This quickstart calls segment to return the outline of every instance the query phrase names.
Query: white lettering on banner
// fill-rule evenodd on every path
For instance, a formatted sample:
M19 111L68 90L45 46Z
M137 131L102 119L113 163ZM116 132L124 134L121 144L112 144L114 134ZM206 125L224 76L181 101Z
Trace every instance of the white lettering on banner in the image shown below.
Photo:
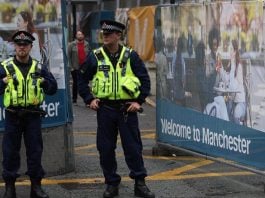
M165 119L161 119L162 129L162 133L164 133L175 136L186 139L191 139L191 128L188 126L178 124L174 123L173 122L172 118L170 122L169 122Z
M226 135L225 131L222 132L222 134L214 132L213 132L208 129L202 128L203 134L202 143L208 144L212 146L220 147L221 148L226 149L237 152L247 154L249 154L249 146L251 142L252 141L244 138L243 138L239 135L236 137Z
M166 119L161 118L162 133L165 134L189 140L191 139L195 142L199 142L205 144L215 147L248 155L250 154L250 150L251 140L244 138L243 138L239 135L235 136L227 135L223 129L222 133L221 133L210 131L210 129L203 127L201 131L200 129L193 126L191 127L186 125L180 124L173 122L173 118L169 121ZM202 130L202 135L201 133Z
M40 107L45 111L47 112L47 115L44 117L54 117L58 116L58 107L60 104L60 102L58 102L46 104L45 100Z
M146 41L147 35L148 19L149 18L145 18L144 21L143 29L141 33L140 30L140 24L139 19L136 19L135 22L135 32L134 36L135 34L134 43L134 48L137 52L139 55L143 55L143 54L145 51Z

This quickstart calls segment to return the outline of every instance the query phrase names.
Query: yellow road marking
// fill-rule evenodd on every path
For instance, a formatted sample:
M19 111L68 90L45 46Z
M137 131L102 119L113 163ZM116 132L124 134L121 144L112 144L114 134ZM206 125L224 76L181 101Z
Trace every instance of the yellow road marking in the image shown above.
M96 146L96 144L88 144L90 145L80 146L75 147L75 151L78 151L88 149L95 148ZM148 135L144 135L143 138L154 139L155 135L156 134L146 134ZM120 143L120 140L118 140L117 143Z
M178 161L176 160L187 161L200 161L204 158L189 156L191 157L187 156L189 157L181 156L156 156L148 155L144 155L142 156L146 159L150 159L167 160L174 160ZM88 152L81 149L77 151L76 150L75 154L85 156L98 156L98 153L96 152ZM122 153L116 153L116 157L124 157L124 154Z
M83 137L83 136L87 137L85 136L90 137L95 137L96 135L97 134L89 133L84 133L76 134L75 132L74 136L80 136Z
M148 159L152 159L167 160L174 160L189 161L200 161L204 158L189 156L191 157L187 156L188 157L182 156L156 156L148 155L144 155L143 154L144 158Z
M85 131L87 132L81 131L83 132L73 132L74 135L96 135L96 131Z
M75 147L74 150L76 151L80 151L81 150L95 148L96 146L96 144L90 144L90 145Z
M239 176L248 175L252 175L256 174L251 172L245 171L239 171L237 172L230 172L210 173L202 173L196 174L178 175L169 175L165 177L157 177L151 176L147 177L147 180L157 181L166 180L176 180L193 179L198 178L215 177L232 176Z
M96 135L96 131L83 131L79 132L73 132L74 135L80 136L84 135L91 136ZM144 129L142 130L141 128L140 132L143 133L151 133L151 132L155 133L156 131L156 129Z
M197 162L183 166L182 167L171 170L156 174L151 176L151 178L157 179L158 180L162 178L167 178L172 176L177 175L184 172L197 168L203 166L214 163L213 161L209 160L204 160Z
M180 175L180 174L196 168L210 164L215 162L208 160L204 160L203 158L190 156L186 157L180 156L153 156L145 155L142 157L150 159L169 160L194 160L198 161L193 163L182 167L148 176L146 179L154 181L165 180L179 180L211 177L230 176L234 176L253 175L254 173L246 171L230 172L225 172L215 173L217 172L208 173L190 174ZM81 179L77 178L75 179L43 179L42 182L43 185L54 185L72 183L88 184L97 183L104 183L104 178L98 177L100 178L85 178ZM92 144L88 145L75 147L76 154L87 155L98 155L98 153L90 153L83 151L86 149L96 148L96 144ZM91 136L97 134L92 132L76 132L73 134L82 136L85 135ZM17 181L16 184L21 186L26 185L30 185L30 180L24 180L22 181ZM153 134L147 134L141 136L144 138L154 138L156 133L151 133ZM122 181L131 181L130 177L122 177ZM156 130L142 130L142 132L152 132ZM121 153L116 156L123 156L123 154ZM0 183L0 186L4 186L4 183Z
M96 144L90 144L88 145L75 147L75 151L77 151L87 149L95 148L96 146ZM142 135L142 138L150 139L154 139L155 138L155 134L153 133L154 134L150 134ZM94 135L89 134L86 132L80 132L80 135L79 132L78 132L74 134L76 135L78 133L79 136L92 136ZM118 140L117 143L120 143L120 140Z
M237 172L226 172L218 173L212 172L214 173L202 173L198 174L184 175L170 176L162 178L154 178L153 176L149 176L145 179L147 180L152 181L173 180L178 180L191 179L200 178L211 177L230 176L238 176L249 175L253 175L254 173L246 171L241 171ZM104 178L85 178L81 179L76 178L78 179L43 179L42 182L43 185L52 185L67 184L74 183L85 184L104 183ZM29 180L25 180L23 181L17 181L16 184L18 186L27 186L31 185ZM122 181L130 181L132 180L128 177L122 177ZM5 183L0 183L0 186L3 187Z
M151 134L142 135L142 138L150 139L154 139L155 138L155 134L153 133Z

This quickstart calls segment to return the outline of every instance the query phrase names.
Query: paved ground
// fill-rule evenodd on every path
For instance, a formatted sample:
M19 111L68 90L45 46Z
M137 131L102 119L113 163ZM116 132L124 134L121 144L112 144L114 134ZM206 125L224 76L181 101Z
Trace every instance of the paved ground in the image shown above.
M145 165L149 173L147 180L148 186L155 192L156 197L165 198L174 198L178 197L187 198L205 198L203 197L216 198L258 198L265 197L264 188L264 180L263 176L212 161L207 159L194 156L184 155L152 156L152 148L156 145L155 136L155 108L145 104L143 113L139 115L142 137L144 148L144 155ZM84 107L83 103L79 99L78 106L74 106L74 116L75 120L73 124L74 133L75 155L75 171L67 174L56 176L46 178L43 182L44 189L48 192L51 198L94 198L101 197L104 189L104 181L100 167L95 142L96 133L95 112ZM128 169L124 161L123 153L119 141L117 151L118 171L122 177L122 182L120 186L120 198L127 198L134 197L133 192L133 181L128 176ZM22 177L17 183L17 198L29 198L29 181ZM4 191L3 183L0 183L0 198Z

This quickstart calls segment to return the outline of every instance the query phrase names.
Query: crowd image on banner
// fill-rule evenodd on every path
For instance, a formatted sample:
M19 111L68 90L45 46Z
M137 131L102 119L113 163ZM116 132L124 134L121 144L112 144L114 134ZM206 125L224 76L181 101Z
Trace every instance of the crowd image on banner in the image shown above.
M264 130L263 124L259 121L260 113L259 108L262 108L262 98L265 94L259 95L253 93L254 88L261 90L264 79L259 73L264 73L261 49L263 41L262 35L263 27L263 8L254 2L236 2L230 3L226 2L220 3L203 4L197 4L163 7L156 10L155 31L155 61L157 64L157 95L158 99L166 100L178 105L195 110L204 114L212 116L241 125L257 129Z

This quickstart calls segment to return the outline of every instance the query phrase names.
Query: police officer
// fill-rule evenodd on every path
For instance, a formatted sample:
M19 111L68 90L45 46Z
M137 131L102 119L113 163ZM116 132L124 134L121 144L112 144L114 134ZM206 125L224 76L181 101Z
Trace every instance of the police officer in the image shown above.
M3 157L3 170L2 175L5 182L6 192L5 190L4 198L16 198L15 182L17 177L19 177L18 171L20 167L20 154L21 140L23 135L26 150L27 160L27 170L26 174L30 177L31 187L30 198L48 198L48 196L41 187L41 181L44 176L44 171L41 163L41 159L43 148L43 143L41 131L41 116L45 113L38 106L43 102L44 94L53 95L57 90L57 83L54 77L48 70L46 66L38 63L35 59L31 58L29 54L31 49L34 38L31 34L25 31L18 31L12 37L15 47L15 56L1 62L0 69L0 94L3 95L3 101L5 108L5 128L2 145Z
M141 110L141 105L150 92L150 79L146 68L143 62L135 51L131 49L119 44L125 26L117 21L105 20L100 22L103 33L103 46L91 52L87 57L85 62L81 67L78 86L80 95L83 99L86 105L92 109L97 111L97 147L100 157L100 163L105 178L106 188L102 197L107 198L117 196L119 192L118 185L120 184L121 178L117 172L117 162L115 156L115 151L117 140L118 131L119 131L127 165L130 170L129 176L135 180L134 192L137 197L153 198L155 196L148 188L145 183L145 177L148 175L144 165L142 154L142 143L138 123L137 111ZM92 79L91 91L87 84Z

